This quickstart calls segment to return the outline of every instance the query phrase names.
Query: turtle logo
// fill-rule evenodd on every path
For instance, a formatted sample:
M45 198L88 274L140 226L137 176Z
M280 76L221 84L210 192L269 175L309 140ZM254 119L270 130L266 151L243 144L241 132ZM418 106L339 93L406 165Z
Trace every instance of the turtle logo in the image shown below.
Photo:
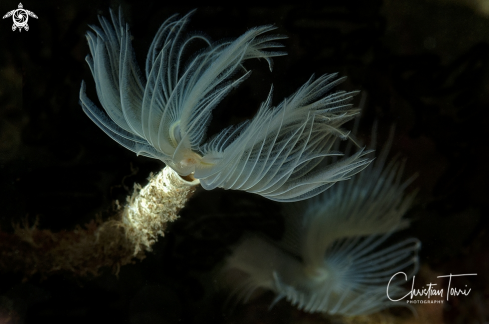
M38 17L32 12L28 10L23 9L23 7L22 3L19 3L18 8L9 12L3 16L3 19L7 18L11 16L13 17L13 20L12 31L16 31L17 27L20 33L23 27L27 32L29 29L29 27L27 23L28 21L28 17L30 16L37 19Z

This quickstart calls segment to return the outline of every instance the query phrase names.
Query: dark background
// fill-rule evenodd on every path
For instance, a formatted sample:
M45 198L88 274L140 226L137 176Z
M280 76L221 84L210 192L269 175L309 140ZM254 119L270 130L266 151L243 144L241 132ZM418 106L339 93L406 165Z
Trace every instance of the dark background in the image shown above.
M410 189L420 188L415 204L408 215L413 221L411 228L400 235L414 235L424 243L420 255L425 273L479 273L463 282L473 289L469 296L452 300L444 305L445 321L451 323L481 322L489 319L488 189L489 65L489 13L475 1L411 0L324 1L320 4L213 7L198 3L158 1L89 1L80 2L42 1L23 2L24 8L33 11L39 18L29 18L30 31L11 32L12 18L0 20L0 229L5 232L12 232L12 222L19 223L26 219L32 224L37 216L40 227L54 232L88 223L97 214L108 217L114 200L124 201L135 182L144 183L148 175L161 169L162 162L137 156L114 142L92 123L77 104L81 80L86 80L89 97L96 102L93 79L84 60L88 47L84 36L89 24L98 24L97 15L108 16L108 8L121 6L133 36L133 44L141 67L153 37L161 23L173 13L184 14L197 7L187 30L203 32L214 40L237 37L253 26L275 24L279 33L289 36L284 42L288 56L276 58L273 72L269 73L266 61L247 62L246 67L253 70L252 77L227 97L214 112L209 132L214 133L226 126L252 117L268 93L270 84L274 84L274 104L293 93L313 74L338 72L349 79L338 88L346 90L362 89L367 93L367 103L362 116L359 136L367 142L374 119L379 122L379 142L385 141L391 124L396 123L396 134L392 152L407 158L406 174L420 174ZM9 323L36 323L43 320L52 323L204 323L284 323L316 320L301 314L291 318L292 308L283 302L268 313L267 308L272 296L266 295L250 306L242 306L232 312L224 306L228 292L220 283L219 267L233 245L245 231L258 231L279 239L282 228L279 204L244 192L216 190L209 192L200 189L182 212L182 216L143 262L123 267L117 278L109 268L96 278L77 278L68 273L55 273L46 279L36 276L23 281L24 275L3 269L0 278L0 309L17 315ZM1 1L0 15L18 7L16 1Z

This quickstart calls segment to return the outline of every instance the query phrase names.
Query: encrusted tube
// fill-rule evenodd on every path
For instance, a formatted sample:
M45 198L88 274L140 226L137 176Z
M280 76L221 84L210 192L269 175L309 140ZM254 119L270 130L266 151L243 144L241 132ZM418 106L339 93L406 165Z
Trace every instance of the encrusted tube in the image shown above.
M31 227L25 221L23 225L15 224L13 234L0 231L0 272L10 271L23 273L26 279L37 273L43 278L50 274L61 271L67 271L76 276L98 275L102 267L111 267L117 275L121 266L132 263L137 259L144 259L146 251L150 251L152 244L156 242L159 235L163 235L168 222L173 221L178 218L178 213L194 190L199 180L187 181L183 179L170 168L166 167L156 175L150 175L149 183L144 187L136 184L132 196L127 198L127 203L126 207L110 219L104 222L98 218L83 226L77 226L74 230L68 231L53 232L37 228L37 222Z
M128 205L124 208L120 225L124 227L127 239L133 242L135 246L134 256L141 250L151 250L151 245L157 241L159 235L163 236L168 222L172 222L178 218L177 214L184 205L199 183L199 180L188 181L179 176L172 168L167 166L156 175L150 174L149 183L143 188L139 185L135 185L133 195L127 198Z

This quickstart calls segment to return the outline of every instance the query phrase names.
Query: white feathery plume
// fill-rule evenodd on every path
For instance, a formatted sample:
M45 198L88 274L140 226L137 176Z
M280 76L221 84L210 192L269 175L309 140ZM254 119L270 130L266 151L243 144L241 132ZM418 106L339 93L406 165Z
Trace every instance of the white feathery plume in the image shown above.
M206 143L206 134L212 111L223 98L251 74L242 67L245 60L256 58L264 58L272 71L272 57L286 55L280 51L269 51L283 46L275 41L286 38L280 35L263 35L275 29L272 25L252 28L235 40L213 43L205 36L185 33L184 29L192 12L179 19L174 15L162 24L151 45L146 61L145 74L140 72L131 43L129 29L119 9L119 16L110 11L112 22L103 17L98 18L102 27L91 26L94 32L86 33L90 49L87 60L95 81L98 98L105 112L100 109L87 97L84 81L81 86L80 100L83 110L99 127L120 144L138 154L160 159L182 176L192 174L207 189L219 188L243 190L255 193L276 201L297 201L319 194L338 181L347 179L367 166L370 160L364 157L367 152L362 150L351 156L330 164L324 162L325 157L342 155L330 149L338 138L347 139L349 133L339 128L359 112L348 103L357 92L338 92L325 96L326 92L345 79L335 79L335 75L324 75L315 80L311 79L294 94L276 107L271 107L272 92L251 121L226 129ZM193 54L184 65L183 59L188 45L198 39L206 48ZM234 77L240 69L246 71L240 76Z
M386 291L389 281L393 275L400 271L406 272L409 279L418 271L418 251L421 243L416 239L411 238L395 243L388 243L387 239L396 231L407 226L409 222L402 218L412 203L414 194L405 195L404 190L412 180L401 181L403 165L395 160L385 165L392 138L391 137L376 161L351 180L339 183L321 195L295 205L295 209L287 205L286 232L279 245L263 238L249 237L238 246L229 259L227 267L241 270L249 276L239 284L237 291L239 299L246 300L257 287L273 290L277 296L273 303L284 298L303 311L345 315L365 315L389 307L402 305L389 300ZM389 285L389 296L398 297L403 290L400 286L406 281L394 280Z

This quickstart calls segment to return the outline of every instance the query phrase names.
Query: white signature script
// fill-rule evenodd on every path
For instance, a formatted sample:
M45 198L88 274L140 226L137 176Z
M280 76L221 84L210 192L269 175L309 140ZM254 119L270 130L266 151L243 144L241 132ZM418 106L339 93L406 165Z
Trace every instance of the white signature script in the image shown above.
M429 298L432 296L438 296L443 297L444 289L437 289L433 286L437 286L437 284L429 283L427 288L423 288L417 289L414 288L415 276L413 276L412 281L412 287L410 291L404 296L398 299L392 299L389 295L389 287L392 280L398 275L403 274L406 282L408 279L406 273L402 272L398 272L392 276L388 283L386 292L388 298L392 301L399 301L404 299L410 295L410 299L416 296L425 296ZM446 297L448 302L450 296L457 296L461 294L466 296L470 294L471 289L459 289L451 286L452 277L474 276L478 275L475 273L471 273L467 274L451 274L447 275L437 276L437 278L444 278L449 277Z

